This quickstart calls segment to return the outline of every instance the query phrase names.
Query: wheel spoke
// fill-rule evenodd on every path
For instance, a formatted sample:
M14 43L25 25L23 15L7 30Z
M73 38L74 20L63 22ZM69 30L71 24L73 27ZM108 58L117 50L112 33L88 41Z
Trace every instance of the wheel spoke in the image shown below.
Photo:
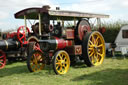
M90 47L90 48L87 49L92 50L94 49Z
M89 42L91 45L94 45L92 41L90 39Z
M91 54L89 56L91 57L94 53L95 52L91 52Z
M62 57L59 53L58 57L59 55L60 60L62 60Z
M62 54L61 56L63 61L63 59L64 55Z
M4 55L0 56L0 58L1 58L5 57L3 56Z
M93 34L92 37L92 42L95 43L95 39Z
M62 67L61 65L59 71L61 72L62 71Z
M103 55L104 54L98 53L97 53L101 58Z
M97 63L97 58L96 54L94 54L94 58L96 62L94 63Z
M24 34L20 39L22 40L24 38Z
M55 64L59 65L62 63L58 62Z
M33 63L29 66L31 66L32 69L34 65Z
M64 60L65 61L68 59L65 57Z
M61 65L57 65L56 67L57 71L58 69L60 66Z
M36 66L37 64L37 58L34 54L34 59Z
M66 69L65 63L63 66L64 69Z
M98 41L99 37L97 36L95 43L96 42L95 44L98 45Z
M20 32L18 33L24 35L24 33Z
M5 60L1 59L0 62L3 62Z
M0 63L3 67L4 63L1 62Z
M101 61L100 60L99 56L97 54L97 62Z
M101 44L96 47L103 47L103 44Z
M89 45L89 47L93 48L95 46L93 45Z
M92 63L94 63L94 56L89 57L91 58Z
M60 61L57 56L56 61Z

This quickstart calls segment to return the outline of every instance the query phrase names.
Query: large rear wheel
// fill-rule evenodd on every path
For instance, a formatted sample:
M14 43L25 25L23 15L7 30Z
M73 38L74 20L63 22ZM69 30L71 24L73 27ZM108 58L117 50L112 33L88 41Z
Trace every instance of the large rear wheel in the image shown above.
M84 36L82 47L82 52L83 50L82 54L84 58L84 60L88 67L89 66L96 66L102 64L104 60L105 54L105 43L104 39L101 34L97 31L93 31L95 32L91 32Z
M27 58L27 66L30 72L35 72L43 69L45 65L45 58L42 53L43 52L37 51L39 50L34 50L34 52L33 50Z
M53 64L53 68L55 73L58 74L64 74L68 72L70 65L70 59L68 53L65 51L59 51L54 55Z

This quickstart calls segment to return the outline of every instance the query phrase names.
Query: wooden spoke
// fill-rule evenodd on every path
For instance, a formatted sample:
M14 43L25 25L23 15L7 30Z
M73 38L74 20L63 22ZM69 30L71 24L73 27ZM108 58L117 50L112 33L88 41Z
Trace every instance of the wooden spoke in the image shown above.
M89 40L89 43L92 45L94 45L92 41Z
M96 47L103 47L103 44L101 44Z

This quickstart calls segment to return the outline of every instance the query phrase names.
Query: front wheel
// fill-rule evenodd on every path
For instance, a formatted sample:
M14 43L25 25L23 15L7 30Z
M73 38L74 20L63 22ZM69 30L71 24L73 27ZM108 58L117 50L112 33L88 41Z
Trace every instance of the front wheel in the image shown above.
M1 49L0 52L0 69L4 68L4 67L6 63L6 55Z
M39 50L34 50L34 52L33 50L27 58L27 66L30 72L35 72L43 69L45 65L45 58L42 53L43 52L37 51Z
M104 39L101 34L102 33L97 32L99 31L93 31L95 32L91 32L84 36L83 42L82 45L82 54L84 58L84 60L88 67L89 66L96 66L102 64L104 60L106 50L105 52L105 43Z
M64 74L68 72L70 65L70 59L68 53L65 51L57 51L59 52L55 53L53 61L53 68L55 73L58 74Z

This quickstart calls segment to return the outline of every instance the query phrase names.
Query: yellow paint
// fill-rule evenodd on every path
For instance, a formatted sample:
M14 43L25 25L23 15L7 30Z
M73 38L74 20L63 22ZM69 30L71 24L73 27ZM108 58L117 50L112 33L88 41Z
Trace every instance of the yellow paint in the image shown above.
M63 74L67 73L68 69L69 71L70 63L70 59L68 54L66 54L68 53L64 51L60 51L57 55L56 60L56 70L59 74Z
M97 32L93 32L90 36L88 46L88 54L91 61L94 66L96 66L102 64L104 59L105 53L105 43L104 39L100 33L96 31Z
M37 52L35 53L31 56L31 62L30 63L32 71L35 72L43 69L45 65L46 64L41 61L44 61L44 56L41 55L41 53Z

